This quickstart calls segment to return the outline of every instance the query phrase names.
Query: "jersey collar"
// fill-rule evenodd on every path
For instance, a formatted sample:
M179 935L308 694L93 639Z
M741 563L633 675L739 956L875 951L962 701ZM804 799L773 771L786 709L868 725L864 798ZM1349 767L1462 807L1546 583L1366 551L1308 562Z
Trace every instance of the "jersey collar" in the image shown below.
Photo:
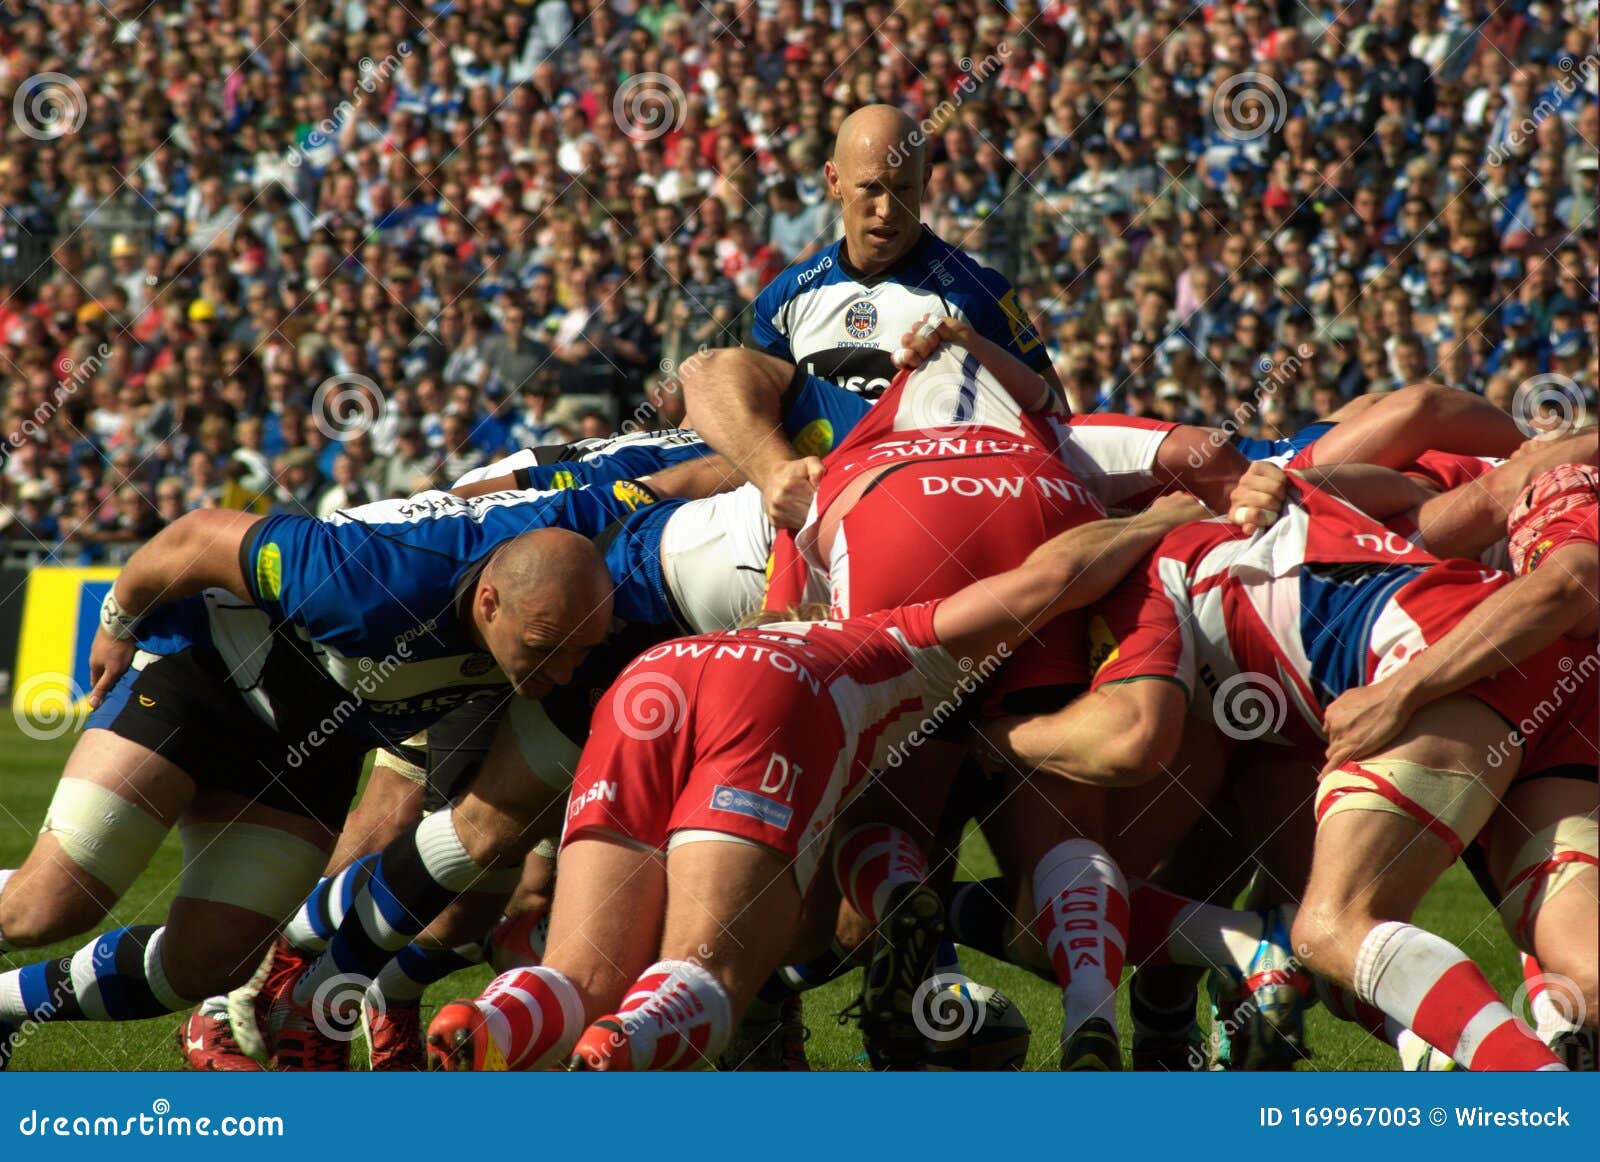
M933 237L931 230L922 223L918 240L908 251L887 268L870 275L865 275L848 260L846 253L846 240L842 238L838 244L839 266L843 273L856 282L869 286L889 280L897 273L913 263L917 259Z

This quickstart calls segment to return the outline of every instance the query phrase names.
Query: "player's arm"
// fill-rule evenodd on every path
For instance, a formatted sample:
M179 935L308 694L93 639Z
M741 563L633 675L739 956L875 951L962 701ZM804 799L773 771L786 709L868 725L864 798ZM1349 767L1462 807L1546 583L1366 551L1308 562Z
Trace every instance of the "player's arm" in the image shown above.
M241 551L247 532L264 518L254 514L214 508L188 513L161 531L129 558L106 597L90 655L91 705L97 707L132 662L137 622L158 606L214 588L223 589L244 600L253 600L242 566Z
M640 482L662 499L697 499L728 491L744 483L745 478L726 457L717 452L693 460L678 464L640 478Z
M1311 448L1311 461L1320 466L1358 462L1400 468L1430 450L1482 456L1510 456L1524 440L1513 418L1479 395L1434 383L1420 383L1388 394L1350 420L1342 420Z
M1436 494L1420 505L1415 518L1423 546L1436 556L1476 559L1505 536L1506 522L1514 502L1532 480L1547 470L1569 463L1595 463L1600 447L1600 437L1594 430L1558 439L1543 438L1526 441L1510 459L1476 479L1443 493Z
M1007 766L1026 773L1034 771L1101 787L1135 787L1147 781L1172 762L1182 741L1188 696L1186 688L1174 681L1152 678L1144 680L1115 682L1093 688L1062 709L1049 714L994 718L979 724L980 741Z
M800 528L823 469L820 458L804 456L791 444L783 418L802 377L792 363L741 347L710 350L684 369L683 384L687 422L745 478L763 490L770 519L780 528Z
M1096 521L1068 530L1035 549L1019 567L973 583L941 602L934 613L933 631L953 657L975 661L1013 646L1062 612L1091 605L1111 591L1170 530L1210 515L1201 504L1186 496L1161 497L1144 512L1132 517Z
M1349 690L1328 706L1323 719L1329 742L1325 770L1332 770L1347 761L1370 755L1395 736L1420 708L1524 660L1565 636L1593 636L1597 620L1596 594L1600 592L1600 562L1591 543L1573 543L1551 552L1534 572L1505 585L1478 605L1422 654L1381 682Z
M1388 468L1362 463L1325 468L1295 469L1294 475L1335 495L1377 520L1383 520L1412 510L1438 494L1414 479ZM1228 513L1233 522L1250 530L1271 527L1283 510L1291 483L1291 474L1266 461L1251 463L1232 492L1228 502Z

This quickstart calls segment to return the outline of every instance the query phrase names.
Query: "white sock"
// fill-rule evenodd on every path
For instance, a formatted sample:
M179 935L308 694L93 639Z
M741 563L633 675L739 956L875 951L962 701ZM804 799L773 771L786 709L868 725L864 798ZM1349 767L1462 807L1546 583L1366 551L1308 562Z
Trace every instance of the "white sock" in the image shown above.
M1128 892L1119 868L1102 846L1087 839L1072 839L1057 845L1041 859L1033 874L1033 899L1037 914L1037 930L1063 991L1063 1040L1071 1036L1088 1019L1099 1016L1116 1029L1115 993L1121 976L1129 923Z

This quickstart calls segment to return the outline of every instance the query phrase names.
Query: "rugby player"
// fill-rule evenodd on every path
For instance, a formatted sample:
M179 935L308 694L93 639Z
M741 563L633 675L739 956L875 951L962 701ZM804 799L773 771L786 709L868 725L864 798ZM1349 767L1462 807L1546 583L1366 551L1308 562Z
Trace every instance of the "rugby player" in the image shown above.
M1131 784L1150 777L1171 756L1190 694L1201 717L1227 716L1232 688L1270 682L1289 708L1284 733L1304 745L1318 738L1325 707L1344 691L1384 677L1408 664L1512 580L1464 561L1441 562L1296 476L1299 496L1269 531L1252 535L1213 521L1171 534L1150 556L1147 566L1100 608L1116 646L1096 673L1091 693L1063 712L989 728L1018 760L1073 778ZM1564 637L1531 654L1514 670L1487 663L1469 686L1420 710L1399 736L1369 758L1344 762L1317 787L1317 834L1311 873L1294 926L1294 946L1305 964L1469 1068L1561 1068L1545 1046L1518 1024L1471 961L1446 941L1407 922L1421 895L1487 822L1514 777L1578 763L1594 767L1593 684L1580 668L1572 697L1509 745L1504 722L1534 724L1532 708L1583 655L1583 648Z
M611 1070L690 1068L719 1055L742 1012L796 935L801 908L827 850L832 820L884 752L938 701L954 696L964 673L1052 616L1102 595L1162 532L1204 513L1188 498L1170 498L1138 517L1080 525L1033 552L1021 566L936 601L839 621L777 623L723 635L681 639L648 651L627 668L599 706L570 803L546 963L500 976L479 1001L446 1005L429 1026L429 1054L439 1069L536 1069L571 1059L572 1068ZM634 906L620 911L613 902L625 890Z
M219 512L191 513L161 532L130 559L104 603L91 657L93 712L64 772L30 857L0 886L0 948L9 951L61 940L98 923L147 863L168 829L179 825L185 846L183 878L165 924L126 927L101 935L69 961L29 965L0 975L0 1046L9 1046L11 1027L24 1020L126 1020L175 1011L244 982L282 922L315 883L354 791L366 752L402 741L476 691L513 691L524 708L566 680L609 627L611 581L586 533L597 532L648 497L641 489L490 496L468 501L437 492L348 510L329 520ZM523 752L526 714L516 709L500 731L489 764L507 784L552 797L568 773L543 770L545 756Z
M902 336L927 314L960 318L998 342L1046 379L1058 395L1061 391L1044 344L1024 314L1006 278L935 235L920 222L926 174L922 129L899 108L878 103L855 110L840 124L832 158L823 166L829 195L841 205L843 238L782 272L754 300L754 346L871 401L882 394L898 371L892 358ZM821 455L830 446L819 442L806 450Z

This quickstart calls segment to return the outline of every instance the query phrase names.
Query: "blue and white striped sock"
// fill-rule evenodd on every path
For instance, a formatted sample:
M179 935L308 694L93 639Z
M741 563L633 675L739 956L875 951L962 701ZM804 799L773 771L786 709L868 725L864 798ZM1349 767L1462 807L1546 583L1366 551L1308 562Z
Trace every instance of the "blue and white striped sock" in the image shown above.
M333 876L321 879L283 930L283 935L290 945L303 952L312 953L322 952L350 909L358 892L367 885L379 860L379 853L372 853L356 861Z
M118 1021L144 1019L180 1011L194 1004L194 998L181 998L166 980L161 954L164 927L147 925L112 930L101 935L72 956L29 965L0 975L0 1020L13 1022L62 1020L77 1021Z
M402 949L381 969L373 983L369 995L376 993L387 1004L413 1004L420 1000L429 986L457 972L485 962L487 936L484 940L447 949L411 944Z

